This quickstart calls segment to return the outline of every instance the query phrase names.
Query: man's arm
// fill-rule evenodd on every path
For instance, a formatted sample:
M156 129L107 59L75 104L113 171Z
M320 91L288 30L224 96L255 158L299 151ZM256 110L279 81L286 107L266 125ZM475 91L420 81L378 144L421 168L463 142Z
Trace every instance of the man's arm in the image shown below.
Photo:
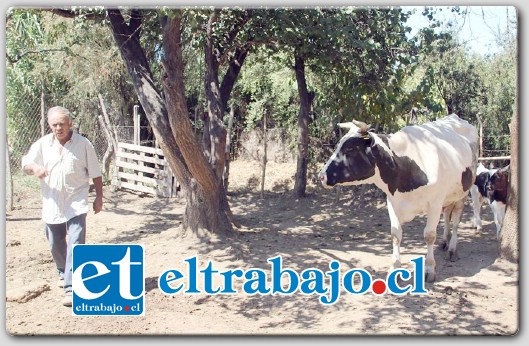
M92 179L94 184L96 195L95 199L93 203L93 209L96 214L100 212L102 210L103 204L103 184L102 177L100 176Z
M24 172L29 175L33 175L41 179L42 179L49 175L47 171L43 166L33 163L24 166L23 169Z
M40 143L40 140L32 144L27 154L22 157L21 164L24 173L38 177L40 179L42 179L49 175L49 172L46 170L43 159L43 155Z

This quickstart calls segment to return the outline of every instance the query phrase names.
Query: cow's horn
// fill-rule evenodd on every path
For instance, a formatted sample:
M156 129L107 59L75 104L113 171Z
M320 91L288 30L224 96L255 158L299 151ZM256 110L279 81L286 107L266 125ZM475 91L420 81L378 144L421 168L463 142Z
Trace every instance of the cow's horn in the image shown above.
M372 125L367 125L366 123L359 121L353 120L353 124L357 126L359 129L358 133L367 133L371 126Z
M351 122L347 122L345 123L340 123L336 124L339 125L337 126L343 129L347 129L348 130L352 128L354 124Z

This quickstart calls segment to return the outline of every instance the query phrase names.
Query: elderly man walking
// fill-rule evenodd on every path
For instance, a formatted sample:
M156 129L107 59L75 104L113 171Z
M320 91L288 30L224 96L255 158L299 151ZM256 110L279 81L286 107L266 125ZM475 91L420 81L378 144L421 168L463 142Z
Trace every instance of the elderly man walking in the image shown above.
M49 109L47 119L52 132L36 141L31 147L28 153L22 159L22 167L25 174L34 175L40 179L42 198L42 219L45 225L45 233L49 243L51 254L59 274L59 286L64 287L65 296L62 302L64 306L72 306L72 250L74 244L84 244L86 235L86 216L89 210L88 206L89 180L93 179L96 195L93 205L93 209L96 214L102 210L103 202L103 186L100 168L95 151L89 140L77 133L73 133L71 116L66 108L57 106Z

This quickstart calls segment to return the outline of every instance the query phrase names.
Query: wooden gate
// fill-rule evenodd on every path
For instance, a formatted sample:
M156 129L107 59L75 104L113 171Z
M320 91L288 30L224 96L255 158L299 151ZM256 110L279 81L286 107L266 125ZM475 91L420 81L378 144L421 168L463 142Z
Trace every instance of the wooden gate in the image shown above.
M161 149L119 142L116 157L116 164L113 185L117 188L129 189L135 191L147 193L162 197L176 197L178 189L178 183L173 175Z

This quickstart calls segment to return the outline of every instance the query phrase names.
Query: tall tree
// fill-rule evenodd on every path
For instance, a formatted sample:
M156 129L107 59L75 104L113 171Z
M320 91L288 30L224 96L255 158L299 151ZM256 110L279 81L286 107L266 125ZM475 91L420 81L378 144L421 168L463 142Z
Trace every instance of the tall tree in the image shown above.
M296 120L288 123L297 123L297 166L295 180L294 194L299 197L304 197L307 183L307 168L311 155L308 144L311 122L321 115L314 111L318 105L320 111L333 117L332 121L317 122L327 124L344 120L331 115L342 113L349 118L355 116L358 120L383 122L401 114L400 109L393 106L400 93L400 88L405 76L404 69L410 62L410 46L407 42L405 34L408 29L403 24L408 16L399 9L385 9L344 7L332 9L298 9L284 8L269 10L251 23L259 28L260 38L253 41L266 46L265 55L272 56L293 70L297 86L299 103ZM255 104L263 104L262 100L255 100Z
M302 56L297 55L294 57L295 63L294 67L300 100L300 107L298 117L297 160L294 191L295 196L300 197L304 197L306 192L307 180L307 169L309 161L309 132L310 110L311 98L307 86L305 71L305 64Z
M231 26L226 25L227 21L222 22L221 29L215 28L222 11L215 9L211 11L206 10L197 12L193 10L191 15L185 16L186 10L147 10L133 9L129 10L109 9L106 13L115 40L128 71L136 92L155 135L175 175L179 181L186 197L186 209L184 215L183 226L196 232L203 230L219 233L229 234L235 221L231 212L223 185L223 170L224 166L226 133L222 121L227 103L248 49L239 45L234 48L235 53L226 58L228 47L219 37L234 39L241 27L250 18L244 10L241 16L230 16ZM205 68L204 87L207 103L208 116L206 156L204 155L191 127L185 94L184 77L183 44L182 30L187 29L194 18L190 18L194 13L199 18L207 18L204 32ZM154 32L161 31L162 42L158 53L148 56L142 44L141 36L145 26L151 30L145 33L156 39ZM223 81L219 86L219 67L222 60L227 62L227 72ZM63 10L53 10L54 12L67 17L74 17L78 15L75 11ZM161 72L154 74L151 66L161 59ZM146 21L147 18L160 18L157 28L152 20ZM161 81L156 80L155 75L160 75ZM90 17L99 17L96 13Z
M297 167L294 194L299 197L305 196L309 155L308 139L310 114L314 93L308 90L306 76L306 66L312 66L324 80L333 74L340 74L346 84L352 84L347 94L356 93L358 98L367 100L371 99L370 120L380 122L382 117L392 117L390 107L381 106L389 103L399 92L399 85L403 79L403 71L408 62L410 48L404 34L406 30L402 23L407 18L400 9L371 9L346 7L334 9L315 9L300 11L293 10L284 14L279 23L282 32L278 34L279 40L293 51L294 68L297 82L300 104L298 119ZM383 111L390 114L380 114ZM350 98L346 101L350 103Z
M232 229L232 215L221 181L204 155L191 127L185 96L183 71L181 25L182 27L182 10L174 10L161 17L163 55L162 62L164 71L163 78L164 97L157 88L143 49L140 42L139 30L143 17L141 10L132 10L128 22L119 9L109 9L107 12L114 38L131 77L134 87L159 143L168 161L173 172L183 188L186 200L186 206L183 219L183 227L195 232L208 231L221 234L228 234Z

